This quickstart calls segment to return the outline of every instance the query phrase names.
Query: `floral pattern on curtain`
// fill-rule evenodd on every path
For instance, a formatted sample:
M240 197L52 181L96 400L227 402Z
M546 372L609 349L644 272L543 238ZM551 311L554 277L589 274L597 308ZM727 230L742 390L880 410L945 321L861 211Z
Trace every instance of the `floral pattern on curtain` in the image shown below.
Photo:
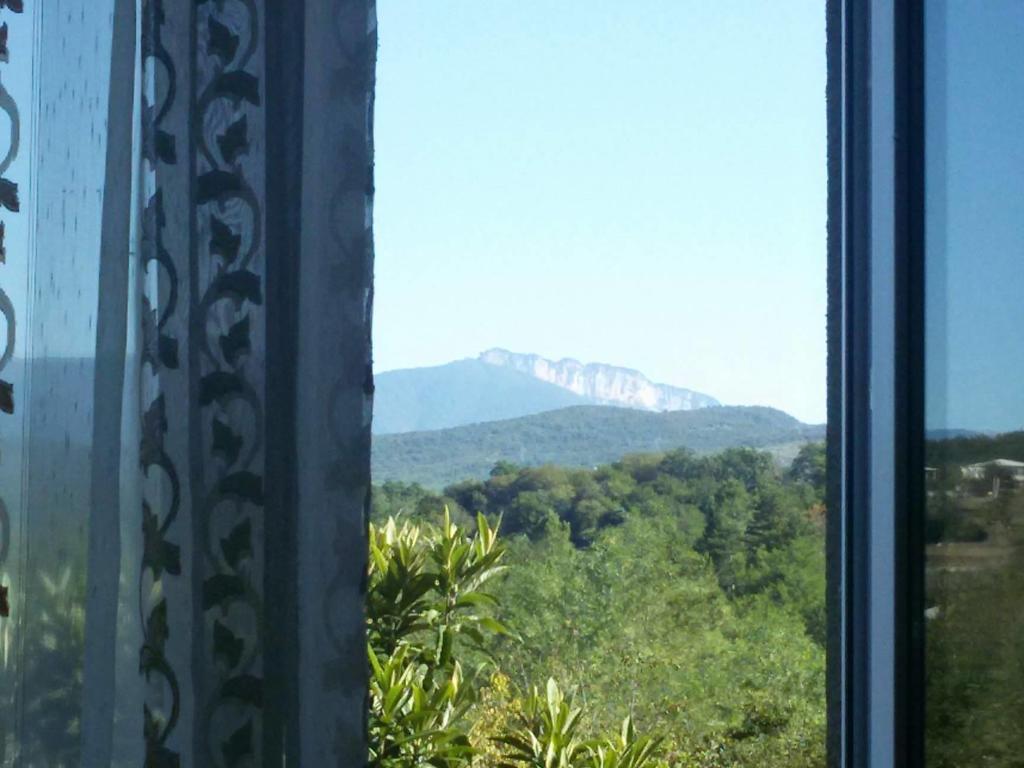
M0 707L0 725L8 746L0 765L237 768L252 766L351 766L365 763L366 671L363 610L372 400L372 123L377 24L373 0L101 0L85 10L76 0L50 0L32 16L34 137L28 152L36 202L25 214L31 237L24 382L14 382L26 426L9 430L23 463L20 473L0 472L0 525L23 533L14 584L26 583L11 621L12 673L24 681ZM0 293L8 336L0 371L14 358L14 311Z
M11 433L16 410L16 397L9 370L16 365L17 315L11 283L10 269L7 265L8 253L7 223L15 217L23 219L21 197L23 163L16 166L21 150L22 119L17 98L7 86L11 58L21 59L30 55L31 45L28 37L22 34L25 27L23 18L15 22L14 15L24 16L24 2L11 0L0 4L0 108L7 121L6 136L0 128L0 320L3 330L0 334L0 418L7 422L0 431L0 621L10 623L10 598L13 526L12 512L17 510L17 497L4 481L15 476L18 456L4 457L4 437ZM13 666L10 661L13 640L16 636L8 627L0 635L4 660L0 668L0 712L13 713L16 687ZM13 740L13 729L8 722L0 731L0 760L6 760ZM11 253L11 259L24 260L19 241Z
M0 162L0 212L7 214L17 214L21 211L18 182L5 176L18 156L20 143L21 121L17 103L0 80L0 108L7 116L9 123L9 133L6 152ZM14 356L15 338L15 312L11 300L0 283L0 312L3 316L6 328L3 351L0 355L0 413L12 415L14 411L14 396L12 383L2 378L4 369L9 365ZM9 40L9 24L0 21L0 67L10 59ZM24 9L21 0L11 0L0 4L0 13L23 13ZM6 262L5 236L6 228L4 221L0 218L0 266ZM4 512L2 497L0 497L0 513Z
M9 125L6 150L0 162L0 216L20 214L21 209L18 180L6 176L18 156L20 145L21 119L17 103L0 78L0 108L6 115ZM0 312L5 326L0 357L0 415L14 416L15 402L13 384L4 377L4 369L10 365L14 357L16 341L16 316L14 304L0 279ZM11 524L9 506L0 487L0 567L5 569L10 548ZM9 24L0 17L0 67L9 62L10 56ZM0 582L0 617L6 617L10 614L7 584ZM12 0L0 5L0 13L20 14L25 11L21 0ZM0 269L6 264L7 254L5 241L6 227L4 219L0 217ZM16 55L22 55L21 39L14 42Z

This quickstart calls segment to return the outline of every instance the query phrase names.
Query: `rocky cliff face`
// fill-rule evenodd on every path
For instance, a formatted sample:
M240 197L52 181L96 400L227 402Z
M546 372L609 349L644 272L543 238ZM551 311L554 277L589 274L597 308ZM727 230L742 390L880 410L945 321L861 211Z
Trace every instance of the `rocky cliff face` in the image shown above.
M584 364L571 358L554 361L536 355L515 353L502 349L490 349L480 354L479 359L488 364L512 369L566 389L599 404L658 411L673 411L690 410L721 405L715 398L694 391L653 382L638 371L599 363Z

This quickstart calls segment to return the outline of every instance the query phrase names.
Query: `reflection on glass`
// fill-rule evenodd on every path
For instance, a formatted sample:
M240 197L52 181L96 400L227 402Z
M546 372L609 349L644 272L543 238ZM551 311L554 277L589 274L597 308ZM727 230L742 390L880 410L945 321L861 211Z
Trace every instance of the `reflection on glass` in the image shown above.
M1016 0L945 0L926 3L927 51L927 235L927 559L927 722L926 745L929 768L976 765L1017 766L1024 758L1024 457L1024 358L1019 346L1024 320L1024 147L1020 139L1024 115L1024 4Z

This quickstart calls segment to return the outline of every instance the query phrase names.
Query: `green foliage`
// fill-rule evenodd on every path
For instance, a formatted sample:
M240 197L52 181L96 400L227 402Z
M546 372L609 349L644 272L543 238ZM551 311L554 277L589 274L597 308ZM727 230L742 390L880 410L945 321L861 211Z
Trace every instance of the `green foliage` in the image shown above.
M382 768L428 765L444 768L465 765L473 753L463 721L476 696L472 672L467 678L460 656L466 647L481 647L486 634L502 633L506 631L487 611L496 601L483 587L502 570L503 547L498 544L496 531L480 516L475 533L470 537L451 521L446 511L440 528L397 523L394 518L370 529L370 585L367 602L369 659L371 670L370 701L370 764Z
M760 549L777 549L810 532L809 510L821 486L810 486L778 471L768 454L748 449L732 449L711 457L701 457L682 449L663 454L635 455L591 471L551 466L515 468L504 464L485 481L466 481L447 487L443 497L455 507L473 514L502 515L507 534L525 534L535 541L547 534L558 521L568 524L574 544L587 547L604 528L622 524L629 516L665 514L694 522L694 514L703 519L704 539L699 546L722 571L728 583L739 577L749 556ZM394 508L397 498L386 483L381 490L386 498L380 505ZM419 496L424 499L439 498L422 488ZM399 486L407 496L415 486Z
M929 736L927 743L928 766L951 768L968 765L1015 765L1024 753L1024 731L1020 728L1024 713L1024 616L1019 608L1024 584L1019 553L1012 562L972 571L932 571L929 602L937 607L938 615L928 623L926 716Z
M926 462L929 466L940 467L947 465L957 466L967 464L984 462L999 458L1024 461L1024 431L1017 431L994 436L982 435L968 435L926 441Z
M535 688L527 700L521 719L521 727L495 740L507 748L504 761L499 764L499 768L572 768L583 760L590 750L589 745L582 740L578 732L581 721L582 709L566 698L554 680L549 677L544 695Z
M1021 610L1024 576L1024 488L1009 479L995 496L991 475L974 481L962 477L960 467L999 458L1019 460L1024 456L1024 433L1019 432L990 437L976 436L929 441L927 462L938 471L928 479L927 507L930 545L927 550L926 719L926 756L929 767L948 768L971 765L1020 765L1024 744L1024 636L1024 614Z
M421 765L448 766L466 765L472 751L468 737L459 724L471 702L471 692L465 686L460 665L456 662L447 669L435 669L417 660L411 645L400 645L391 656L379 657L370 645L369 654L371 673L369 692L371 704L369 727L370 765L385 768L402 768Z
M521 635L521 643L499 642L495 655L518 686L550 674L575 689L586 703L589 721L599 733L614 729L626 711L649 730L665 734L676 754L715 741L728 744L731 753L750 752L749 763L734 758L730 765L774 765L754 759L787 743L801 744L809 766L824 753L824 653L822 647L807 636L800 612L793 606L776 604L776 595L765 592L733 600L721 589L712 565L693 549L693 535L671 518L635 519L604 532L590 548L573 547L566 530L537 542L520 539L510 544L508 574L497 589L504 619ZM762 714L767 702L775 703L775 721Z
M627 717L623 722L618 737L597 745L591 755L591 768L645 768L663 764L660 760L661 748L661 739L638 735L632 717Z
M396 727L397 738L424 741L414 733L437 731L444 747L429 765L565 765L588 768L672 766L676 768L817 768L824 764L824 545L815 475L780 471L766 454L739 449L704 458L685 451L634 456L591 470L501 465L486 480L462 482L439 494L411 485L388 484L376 490L375 510L398 510L404 522L387 521L375 526L369 621L378 661L402 647L426 670L443 663L443 673L392 671L389 684L402 678L421 693L420 721ZM482 562L487 552L496 553L484 568L507 568L475 584L469 563ZM555 698L533 687L547 679L559 681ZM664 737L662 742L636 736L636 725ZM507 538L498 542L492 534L500 518ZM441 572L450 555L460 566L446 575ZM407 712L418 706L414 697L402 700ZM452 511L438 522L438 510L447 503ZM387 700L384 685L375 696Z
M32 621L24 621L25 641L24 666L21 676L24 716L32 725L20 743L20 756L29 765L69 765L78 760L82 721L80 704L84 679L82 661L85 645L85 625L86 583L84 563L76 558L72 562L49 571L40 569L29 575L23 605L33 612Z
M825 443L818 442L805 444L800 450L790 466L789 475L795 481L802 482L815 489L819 502L824 500L827 461Z
M747 557L746 537L754 516L752 501L744 486L738 480L726 480L719 488L715 494L701 505L706 519L706 525L704 535L697 545L698 551L708 554L718 574L722 587L730 592L736 589L744 573Z
M375 488L372 497L372 516L374 520L382 521L392 517L397 519L427 521L436 521L440 510L444 508L445 502L441 496L428 490L417 484L394 481L389 481Z
M543 694L536 687L527 699L517 728L495 740L505 748L498 768L654 768L659 764L661 739L638 734L631 716L624 719L617 738L584 741L579 734L584 709L563 693L554 679L549 678Z
M446 508L441 527L401 523L390 517L382 526L370 525L370 585L367 606L370 712L369 731L370 765L385 768L427 765L443 768L467 767L479 752L472 744L470 714L480 702L480 666L468 675L463 664L476 651L486 653L486 641L512 634L489 613L498 600L484 587L505 569L501 564L507 550L482 514L477 516L475 533L468 535L452 521ZM544 705L536 692L523 704L520 728L511 729L493 739L511 749L507 765L520 765L526 749L537 746L541 766L591 766L575 760L601 755L602 764L643 767L655 751L655 742L637 736L630 722L620 742L610 741L593 746L576 739L581 710L570 707L553 680L549 680Z

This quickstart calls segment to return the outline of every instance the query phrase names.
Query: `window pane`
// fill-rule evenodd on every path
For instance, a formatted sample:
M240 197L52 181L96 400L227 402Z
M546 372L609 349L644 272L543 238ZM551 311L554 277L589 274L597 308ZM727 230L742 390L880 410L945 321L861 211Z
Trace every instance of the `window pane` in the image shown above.
M927 753L929 766L1018 765L1024 752L1024 430L1024 361L1017 339L1024 325L1024 148L1020 139L1024 116L1024 4L1016 0L945 0L926 3L927 69L926 216L927 268L926 409L927 431Z

